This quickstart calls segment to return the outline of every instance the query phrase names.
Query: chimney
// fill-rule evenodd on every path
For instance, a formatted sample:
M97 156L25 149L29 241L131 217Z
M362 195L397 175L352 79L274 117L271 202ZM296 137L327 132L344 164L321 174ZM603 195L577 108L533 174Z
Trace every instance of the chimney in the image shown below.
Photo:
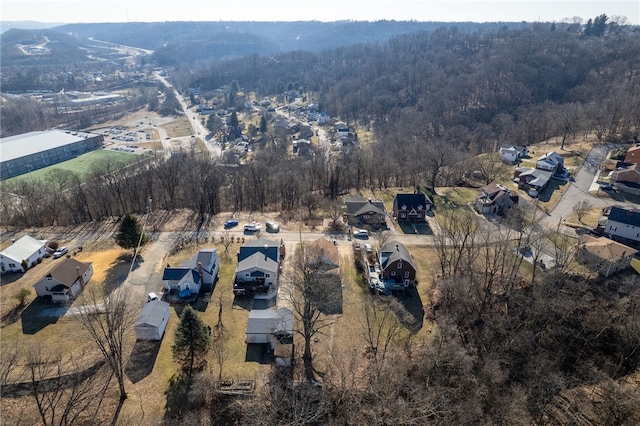
M368 202L371 203L372 203L372 199L370 198L368 198Z
M203 270L202 263L200 262L197 263L198 271L199 275L202 280L203 277Z
M80 282L82 288L83 287L85 286L85 283L82 274L80 274L80 267L78 266L76 266L76 272Z

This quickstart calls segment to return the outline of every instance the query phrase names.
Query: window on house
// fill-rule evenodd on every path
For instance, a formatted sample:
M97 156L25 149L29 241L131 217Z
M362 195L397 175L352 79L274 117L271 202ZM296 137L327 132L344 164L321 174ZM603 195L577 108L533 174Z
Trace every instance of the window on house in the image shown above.
M265 274L266 279L267 278L270 278L271 277L269 273Z
M14 263L10 263L8 264L10 268L11 266L12 268L16 266Z
M249 277L251 275L249 273L245 273L245 277Z
M395 276L396 275L396 271L392 271L391 274L391 276Z
M402 261L399 261L397 265L398 270L399 269L402 269Z
M368 218L369 220L369 215L363 215L363 217L362 215L363 219L367 220Z
M404 275L405 278L409 278L410 274L409 271L406 271Z

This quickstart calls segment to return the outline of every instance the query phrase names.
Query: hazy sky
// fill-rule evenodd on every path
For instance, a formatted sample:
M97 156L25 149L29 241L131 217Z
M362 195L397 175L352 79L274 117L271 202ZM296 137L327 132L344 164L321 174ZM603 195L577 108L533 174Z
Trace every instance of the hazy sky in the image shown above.
M327 21L347 20L370 21L385 19L393 20L442 21L472 21L476 22L499 21L559 21L576 16L586 20L604 13L608 16L625 16L630 24L640 24L640 0L573 0L551 1L510 0L485 1L481 0L261 0L74 0L0 0L0 20L5 21L31 20L49 23L104 22L205 21L286 21L310 20Z

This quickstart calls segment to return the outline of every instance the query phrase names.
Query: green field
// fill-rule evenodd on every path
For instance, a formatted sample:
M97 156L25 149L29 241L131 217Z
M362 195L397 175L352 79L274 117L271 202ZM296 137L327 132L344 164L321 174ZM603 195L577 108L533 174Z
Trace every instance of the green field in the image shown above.
M54 168L68 170L78 175L83 181L95 162L115 161L122 162L126 164L130 164L141 160L145 157L139 155L112 151L102 149L87 153L70 160L52 165L29 173L5 180L3 183L10 183L17 182L24 179L31 179L44 180L48 172Z

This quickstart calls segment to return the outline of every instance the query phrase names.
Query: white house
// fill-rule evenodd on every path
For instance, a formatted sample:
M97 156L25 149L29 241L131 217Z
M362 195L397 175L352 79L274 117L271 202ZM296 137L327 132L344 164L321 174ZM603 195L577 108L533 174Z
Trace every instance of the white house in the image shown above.
M286 308L279 308L277 309L251 310L248 319L246 333L246 343L255 344L270 344L272 350L274 350L278 341L282 341L291 340L293 333L294 316L292 311Z
M25 235L4 250L0 252L0 273L23 273L27 271L23 268L23 262L26 262L27 268L32 267L41 262L46 253L45 245L47 241L41 241Z
M202 286L211 289L217 279L220 266L219 258L216 249L212 248L209 248L200 250L195 260L195 265L202 277Z
M161 340L167 325L170 315L170 304L159 300L154 300L145 304L145 305L134 324L134 331L138 340Z
M507 146L499 148L499 156L501 160L512 163L516 162L522 158L527 155L528 151L526 147L522 146Z
M612 206L604 230L605 235L612 236L636 242L640 242L640 209L635 209L616 206Z
M173 291L177 292L180 298L188 298L200 292L201 284L202 280L197 268L181 267L168 267L164 269L162 279L164 288L169 292Z
M539 158L536 163L536 168L541 170L550 171L555 174L562 172L564 165L564 158L560 155L553 151L552 152L546 153Z
M58 303L67 303L74 299L80 294L91 277L93 273L92 263L83 263L71 258L65 258L53 268L34 285L36 293L39 297L50 297L53 302Z
M184 266L178 267L165 267L162 279L164 288L168 291L173 291L177 292L180 298L189 298L199 293L201 289L210 290L217 279L220 266L219 258L216 249L210 248L199 250L199 253Z

